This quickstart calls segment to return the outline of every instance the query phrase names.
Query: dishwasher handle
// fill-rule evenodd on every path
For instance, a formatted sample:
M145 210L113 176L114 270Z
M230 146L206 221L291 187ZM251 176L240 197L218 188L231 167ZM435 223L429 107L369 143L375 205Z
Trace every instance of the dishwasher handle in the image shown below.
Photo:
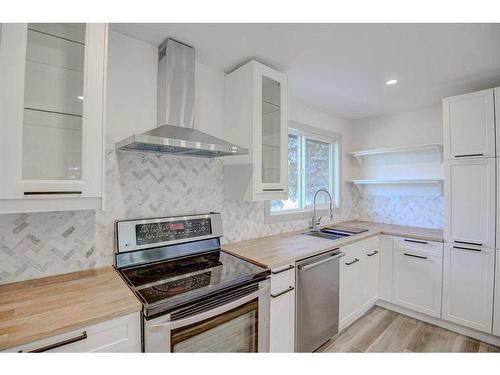
M337 253L336 252L333 256L326 258L314 263L305 265L299 265L298 268L299 270L306 271L310 269L325 263L333 260L345 256L345 253L341 252Z

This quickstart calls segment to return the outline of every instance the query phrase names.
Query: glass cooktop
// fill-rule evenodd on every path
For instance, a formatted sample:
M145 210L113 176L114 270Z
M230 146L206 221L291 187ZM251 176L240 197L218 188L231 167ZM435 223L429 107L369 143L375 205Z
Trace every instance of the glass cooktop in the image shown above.
M269 270L238 257L220 250L207 253L150 264L122 269L121 272L142 300L146 309L151 306L162 305L162 310L170 309L236 286L264 277L269 274Z

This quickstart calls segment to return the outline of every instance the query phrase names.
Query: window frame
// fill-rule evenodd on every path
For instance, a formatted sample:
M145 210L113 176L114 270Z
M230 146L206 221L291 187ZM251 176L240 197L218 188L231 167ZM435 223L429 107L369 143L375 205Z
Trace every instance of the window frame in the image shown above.
M334 214L340 213L341 207L341 178L342 136L337 133L317 128L301 123L294 121L289 121L288 135L296 135L300 137L299 147L300 161L299 170L300 189L299 196L302 201L299 208L275 213L271 213L271 201L265 201L265 223L273 223L296 220L307 219L312 217L312 204L306 205L306 195L304 194L305 184L305 169L304 171L305 155L304 148L307 139L331 144L330 151L330 168L332 177L329 188L333 199L333 210ZM329 214L329 209L328 204L317 204L317 214L324 216Z

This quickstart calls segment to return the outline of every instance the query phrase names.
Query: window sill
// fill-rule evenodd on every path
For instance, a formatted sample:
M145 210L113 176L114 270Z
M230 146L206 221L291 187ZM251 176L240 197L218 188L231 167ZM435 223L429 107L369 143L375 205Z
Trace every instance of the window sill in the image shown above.
M307 210L287 212L271 214L270 210L270 206L268 202L266 202L264 223L268 224L279 223L293 221L308 219L312 219L312 210ZM329 216L329 209L317 209L316 212L317 217L322 216ZM340 213L340 208L334 208L333 213L334 215Z

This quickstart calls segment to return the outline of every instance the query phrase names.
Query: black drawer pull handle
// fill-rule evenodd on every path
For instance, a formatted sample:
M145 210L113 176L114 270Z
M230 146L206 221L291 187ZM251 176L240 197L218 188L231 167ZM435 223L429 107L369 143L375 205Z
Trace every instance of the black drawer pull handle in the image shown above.
M293 265L289 265L289 266L283 269L281 269L277 271L271 271L272 274L279 274L295 268Z
M480 153L476 154L465 154L457 155L453 156L456 158L469 157L475 157L484 156L484 154L483 153Z
M453 246L454 249L468 250L473 251L480 252L483 250L479 249L470 248L458 246Z
M356 258L354 260L350 262L347 262L344 264L348 265L348 266L358 262L359 260L360 259Z
M416 255L408 253L404 253L405 256L417 258L422 259L427 259L427 257L423 256Z
M267 188L263 189L263 191L267 191L272 192L272 191L281 192L285 190L282 188L268 188L266 189Z
M82 191L26 191L28 192L24 192L25 197L26 196L33 195L61 195L82 194Z
M470 242L462 241L455 240L454 243L461 244L477 246L483 246L483 244L481 243Z
M370 257L374 255L378 254L378 251L374 251L374 252L366 255L369 257Z
M405 242L415 243L422 244L428 244L428 242L424 241L414 240L408 239L404 239Z
M285 290L279 293L275 294L271 294L272 299L273 298L276 298L280 296L285 294L294 290L294 287L290 286L288 286L290 287Z
M52 344L43 347L28 351L28 353L41 353L47 351L67 345L73 343L87 339L87 333L85 330L81 335L71 338ZM22 349L19 353L23 352Z

